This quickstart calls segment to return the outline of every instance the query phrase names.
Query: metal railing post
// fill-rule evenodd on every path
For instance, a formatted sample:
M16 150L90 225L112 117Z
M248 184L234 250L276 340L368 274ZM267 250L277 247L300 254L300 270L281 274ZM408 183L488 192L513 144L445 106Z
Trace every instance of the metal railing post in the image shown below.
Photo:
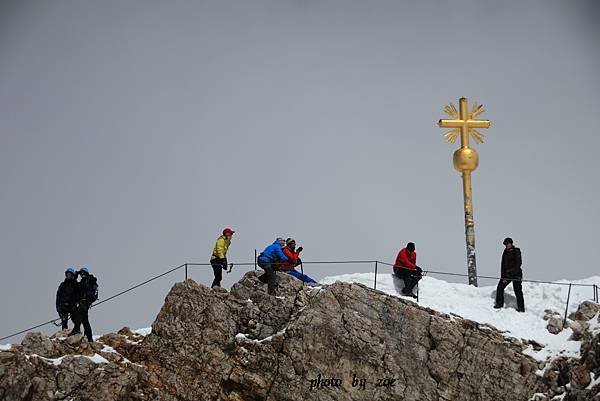
M565 313L563 321L563 326L565 325L567 317L569 303L570 297L571 288L572 284L570 282L569 285L568 294L566 306Z
M187 282L188 278L188 265L186 262L185 267L185 279Z
M374 289L376 289L377 281L378 265L378 261L375 261L375 272L374 285Z
M255 248L254 253L254 269L256 272L257 268L257 251Z

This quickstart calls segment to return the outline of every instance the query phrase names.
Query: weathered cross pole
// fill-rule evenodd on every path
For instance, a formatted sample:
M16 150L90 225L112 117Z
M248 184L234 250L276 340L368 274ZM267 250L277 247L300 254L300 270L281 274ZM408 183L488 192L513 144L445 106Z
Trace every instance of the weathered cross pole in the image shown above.
M471 181L471 174L478 166L478 155L475 149L469 147L469 136L472 136L476 143L482 143L484 135L477 131L476 128L489 128L490 124L490 120L476 120L475 118L484 112L482 105L475 104L469 113L467 99L463 97L459 101L459 111L457 111L455 106L451 103L445 106L444 110L452 119L440 119L438 123L440 128L453 128L443 136L449 143L454 143L459 135L461 139L461 147L453 154L453 162L455 169L462 174L464 204L465 222L465 230L467 254L467 263L469 284L477 287L477 278L475 249L474 226Z

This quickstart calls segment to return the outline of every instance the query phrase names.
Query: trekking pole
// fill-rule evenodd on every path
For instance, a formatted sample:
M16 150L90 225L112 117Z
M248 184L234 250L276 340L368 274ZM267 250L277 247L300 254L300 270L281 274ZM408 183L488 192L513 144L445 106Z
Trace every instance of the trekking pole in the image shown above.
M569 303L570 297L571 288L571 284L569 284L568 294L566 306L565 313L563 321L563 326L565 325L567 317Z
M188 265L186 262L185 267L185 279L187 282L188 278Z
M377 279L378 266L378 262L376 259L375 264L375 270L374 285L374 289L376 289Z
M232 269L234 264L232 263L229 264L229 269L227 270L227 274L231 273Z
M257 268L257 251L255 248L254 253L254 269L256 272Z
M303 277L303 280L301 280L302 284L303 287L304 285L304 277L303 268L303 264L301 259L298 259L300 263L301 273Z

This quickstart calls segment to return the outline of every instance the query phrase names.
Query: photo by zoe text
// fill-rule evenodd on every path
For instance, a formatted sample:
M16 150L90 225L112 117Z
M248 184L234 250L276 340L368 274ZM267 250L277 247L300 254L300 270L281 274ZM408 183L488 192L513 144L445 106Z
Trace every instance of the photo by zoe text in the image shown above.
M396 379L394 378L378 378L374 380L358 377L354 372L350 381L351 388L359 390L365 390L368 386L386 388L391 388L395 387ZM333 376L326 378L319 373L314 379L309 379L310 390L319 390L331 388L332 389L341 389L343 382L342 378L337 378Z

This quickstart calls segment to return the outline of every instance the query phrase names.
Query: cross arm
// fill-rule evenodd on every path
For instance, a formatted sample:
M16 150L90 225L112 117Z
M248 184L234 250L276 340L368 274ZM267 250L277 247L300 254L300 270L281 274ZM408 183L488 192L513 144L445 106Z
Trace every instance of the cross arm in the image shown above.
M490 120L460 120L440 119L438 122L439 127L444 128L461 128L465 126L469 128L490 128Z

